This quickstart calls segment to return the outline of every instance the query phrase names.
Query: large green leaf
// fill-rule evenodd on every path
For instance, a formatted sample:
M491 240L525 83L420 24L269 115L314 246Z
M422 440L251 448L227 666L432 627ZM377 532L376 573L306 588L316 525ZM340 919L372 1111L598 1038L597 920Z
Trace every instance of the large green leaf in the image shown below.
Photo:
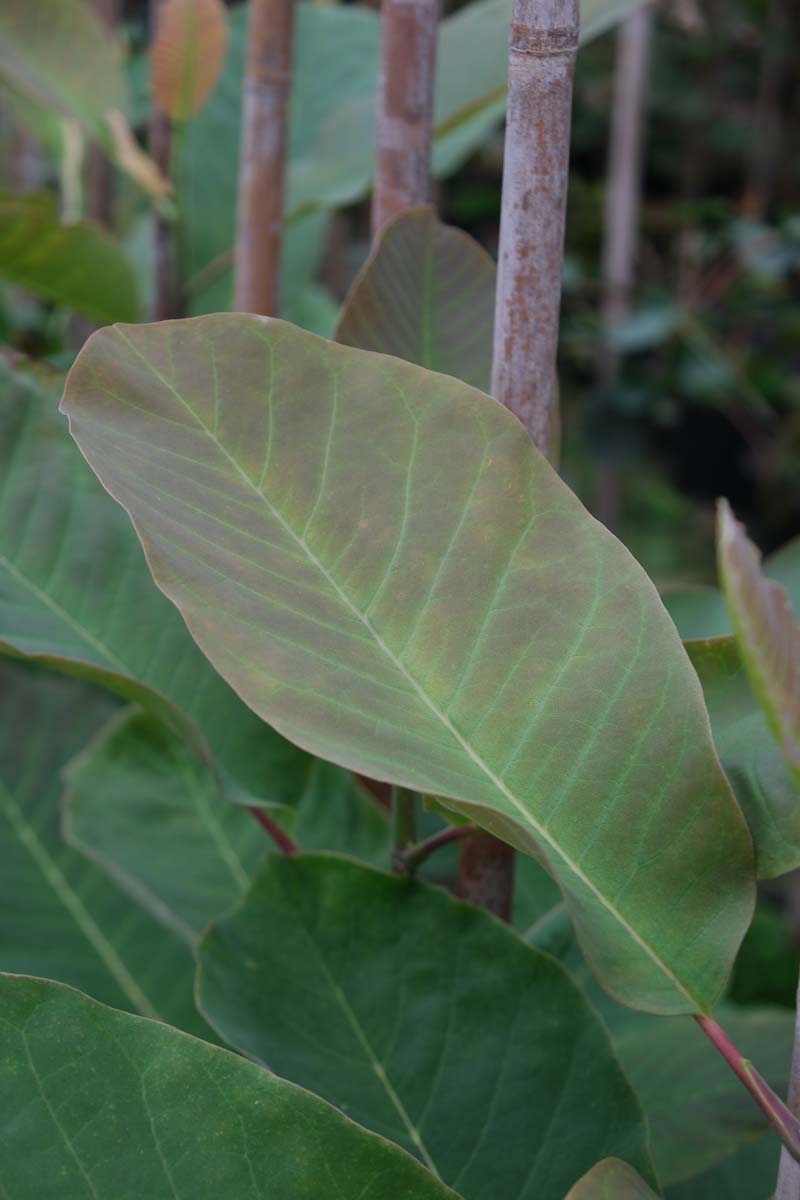
M334 338L340 343L389 354L457 378L486 392L490 389L496 267L484 249L463 231L441 224L432 208L426 207L406 211L385 226L376 245L348 295Z
M561 1200L573 1181L599 1157L615 1153L651 1173L643 1118L602 1026L564 970L485 913L423 883L390 876L333 856L269 860L238 911L213 926L201 943L198 1000L208 1018L230 1043L276 1071L325 1097L355 1119L407 1148L468 1200L497 1194L507 1200Z
M767 1138L777 1151L778 1140L733 1073L692 1020L665 1021L646 1020L626 1022L612 1040L648 1117L657 1172L662 1183L670 1186L720 1166L744 1149ZM743 1054L757 1064L759 1071L780 1095L785 1092L791 1060L794 1021L792 1012L776 1008L738 1008L728 1004L718 1018Z
M61 224L53 197L46 193L36 193L22 196L0 193L0 277L24 287L42 298L73 308L103 323L136 320L138 313L137 283L132 266L118 242L98 225L88 221Z
M211 919L228 910L243 895L270 845L264 832L245 809L223 801L213 774L168 728L143 712L135 710L120 715L70 764L66 772L65 832L70 842L90 856L158 919L192 944ZM294 805L291 833L303 848L341 849L356 855L389 862L388 822L367 799L354 791L345 773L316 759L307 786Z
M718 552L720 576L732 619L742 660L791 773L800 785L800 625L793 611L789 595L781 585L762 574L760 554L733 515L726 501L720 501L718 518Z
M490 398L457 381L398 360L332 344L281 322L230 314L152 326L118 327L95 334L72 368L63 403L76 439L107 488L131 512L156 580L178 605L201 648L250 705L296 743L366 775L437 795L520 848L543 857L563 887L588 957L610 990L636 1005L666 1012L708 1010L718 995L753 907L751 839L716 757L697 679L652 585L625 549L589 515L531 444L518 420Z
M194 1009L192 994L193 963L190 953L135 906L81 855L64 844L60 830L59 801L61 768L108 717L113 703L100 692L86 685L17 664L0 665L0 970L37 973L79 986L99 999L148 1016L159 1016L194 1031L206 1028Z
M702 684L711 720L715 743L724 768L747 818L755 843L757 871L761 878L772 878L800 866L800 791L787 766L748 678L736 639L732 637L715 637L687 642L686 648Z
M610 1157L600 1162L571 1189L565 1200L657 1200L656 1195L640 1176L626 1163Z
M94 680L147 707L173 725L202 756L210 749L246 788L265 799L292 803L308 785L314 762L281 739L237 698L198 652L179 615L154 586L133 531L82 461L56 409L56 386L13 371L0 361L0 470L4 483L0 498L0 649L40 660L51 667Z
M396 1200L458 1200L452 1193L403 1151L358 1127L321 1100L238 1057L162 1025L108 1009L69 988L35 979L5 976L0 983L0 1151L3 1163L2 1192L6 1200L41 1200L46 1194L62 1200L157 1200L181 1197L193 1200Z

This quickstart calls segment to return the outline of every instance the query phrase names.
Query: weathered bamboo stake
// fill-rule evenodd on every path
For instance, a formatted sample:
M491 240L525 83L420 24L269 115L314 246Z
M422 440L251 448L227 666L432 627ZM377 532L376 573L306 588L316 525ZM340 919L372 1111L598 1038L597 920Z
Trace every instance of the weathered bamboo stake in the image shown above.
M105 227L111 229L113 221L113 198L114 176L112 165L107 155L96 145L92 145L89 151L87 169L87 214ZM100 19L112 33L116 28L121 12L121 0L94 0L95 11Z
M154 261L154 288L152 318L156 321L172 319L181 316L181 302L177 252L175 242L176 232L174 223L155 210L153 215ZM171 178L173 132L171 118L153 102L149 128L149 152L164 178ZM162 0L150 0L150 32L151 40L155 37Z
M539 450L548 455L555 434L557 395L555 375L569 154L572 84L579 29L578 0L514 0L510 41L509 82L494 341L492 387L494 396L523 421ZM510 921L513 899L514 849L483 831L464 838L461 842L457 894Z
M387 221L409 207L430 202L432 196L431 159L436 48L440 0L383 0L376 173L372 209L372 233L374 238Z
M641 192L642 137L647 91L647 78L652 27L652 14L649 4L633 11L622 24L618 32L604 212L604 235L602 268L603 290L603 323L598 360L598 372L601 385L612 388L619 372L619 354L614 343L614 330L627 316L635 274ZM594 515L613 530L619 519L619 474L612 464L601 461L598 465Z
M618 358L609 339L614 326L627 316L634 277L641 193L642 137L652 25L652 14L648 4L631 12L618 31L614 91L609 146L609 159L605 197L603 257L605 372L614 375Z
M555 370L558 335L565 215L568 176L572 86L579 27L578 0L514 0L511 32L508 98L495 324L492 394L524 422L536 446L547 455L554 434L557 398Z
M242 143L240 161L237 230L235 250L235 281L234 306L237 311L274 315L278 313L285 170L285 156L293 54L294 0L251 0L244 94Z

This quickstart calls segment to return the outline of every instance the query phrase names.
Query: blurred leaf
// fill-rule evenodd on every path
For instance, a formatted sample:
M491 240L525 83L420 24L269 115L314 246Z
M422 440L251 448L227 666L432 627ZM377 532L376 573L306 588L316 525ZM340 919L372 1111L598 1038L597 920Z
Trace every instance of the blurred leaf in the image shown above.
M490 389L496 267L484 249L464 232L442 224L431 207L409 210L388 223L347 296L334 338L342 344L393 355L441 373L452 375L488 393Z
M697 681L651 583L621 545L592 519L531 444L521 424L498 403L462 383L404 362L329 343L278 321L226 314L157 326L130 326L96 334L71 371L63 404L81 448L106 485L135 518L155 577L184 613L195 638L244 699L294 741L367 777L393 781L442 798L526 852L541 855L564 889L583 944L608 988L635 1004L665 1012L704 1010L715 1002L752 912L753 880L751 839L716 758ZM640 722L636 743L613 736L630 718Z
M777 1139L765 1136L698 1175L669 1186L665 1192L666 1200L760 1200L773 1200L773 1189L778 1170L780 1144Z
M136 906L93 865L61 840L59 806L61 769L115 709L111 699L87 685L16 664L0 663L0 969L7 972L41 974L80 987L104 1002L172 1022L194 1032L208 1031L193 1004L193 960L185 948ZM2 1184L7 1183L5 1161Z
M0 360L0 472L6 481L0 502L0 650L39 660L53 668L98 682L153 712L175 729L201 757L209 757L209 746L224 768L255 796L290 802L307 786L314 761L279 737L238 699L196 648L180 616L153 583L136 536L126 517L104 492L78 452L57 409L58 386L11 370Z
M730 618L722 593L715 587L692 584L669 584L661 588L662 600L684 641L709 639L730 635Z
M101 143L107 143L106 116L110 110L125 110L127 93L120 55L113 36L86 0L3 0L0 10L0 78L24 97L64 116L76 119L89 134Z
M201 110L215 86L224 62L228 42L227 10L221 0L164 0L159 6L156 35L150 49L154 97L158 107L176 121L184 121Z
M724 768L747 818L755 844L758 876L762 878L772 878L800 866L800 790L786 765L747 675L737 641L732 636L688 641L686 649L701 681L711 720L715 743Z
M54 199L47 193L20 195L0 192L0 276L31 291L41 298L75 309L103 323L137 320L139 307L136 278L132 267L119 243L101 227L87 220L61 225Z
M720 1163L740 1150L764 1137L774 1138L764 1118L725 1062L692 1020L635 1022L614 1037L614 1043L648 1117L657 1173L665 1185L687 1179ZM742 1009L728 1005L717 1016L744 1056L756 1062L762 1075L780 1094L784 1093L791 1061L794 1019L791 1011L774 1008Z
M664 304L657 307L642 308L614 326L611 335L611 340L616 349L624 353L637 353L661 345L677 332L681 324L681 312L675 305Z
M767 719L795 781L800 785L800 627L785 589L762 573L760 553L748 538L743 526L736 521L726 501L721 500L718 507L718 551L720 576L734 626L741 657L752 684L761 701Z
M634 1095L615 1060L606 1033L565 971L482 911L454 900L431 885L386 875L335 857L271 858L237 911L212 927L201 943L198 1000L207 1016L231 1043L271 1069L319 1094L357 1120L415 1154L467 1200L498 1194L509 1200L560 1200L579 1173L603 1154L617 1153L652 1175L643 1120Z
M23 102L18 111L23 117L33 115L34 131L47 123L47 117L36 115L37 108L75 121L153 196L165 195L171 187L136 143L124 116L128 101L126 82L118 44L88 0L4 0L0 7L0 82Z
M7 976L0 981L0 1109L9 1115L0 1132L4 1194L7 1200L42 1200L42 1178L55 1181L59 1198L92 1196L95 1200L131 1200L181 1195L195 1199L318 1200L323 1196L345 1200L455 1200L459 1198L398 1148L358 1127L317 1098L236 1056L155 1022L141 1020L99 1005L74 990L42 980Z
M625 1162L611 1157L600 1162L571 1189L565 1200L657 1200L657 1196L636 1171Z

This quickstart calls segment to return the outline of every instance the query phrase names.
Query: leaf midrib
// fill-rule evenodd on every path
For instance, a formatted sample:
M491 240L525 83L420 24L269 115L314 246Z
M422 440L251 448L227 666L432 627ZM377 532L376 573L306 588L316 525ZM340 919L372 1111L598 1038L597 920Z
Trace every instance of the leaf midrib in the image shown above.
M125 334L120 326L113 326L114 331L150 372L175 398L229 463L247 489L253 492L291 539L317 569L345 606L367 630L376 645L409 684L420 699L474 764L519 814L523 825L533 831L537 838L553 851L567 868L591 893L608 913L624 930L633 942L640 947L681 996L690 1002L694 1010L704 1012L705 1008L674 973L650 944L626 919L582 869L563 849L546 828L537 821L516 795L491 768L463 734L457 730L450 719L387 644L371 621L352 601L305 540L298 535L265 493L259 490L237 461L176 388L145 356Z

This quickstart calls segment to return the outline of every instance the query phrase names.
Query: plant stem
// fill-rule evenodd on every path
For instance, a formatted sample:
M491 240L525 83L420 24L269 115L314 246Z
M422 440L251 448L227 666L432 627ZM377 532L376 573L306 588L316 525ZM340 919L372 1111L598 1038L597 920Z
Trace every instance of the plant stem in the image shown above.
M459 897L491 912L506 922L510 922L512 913L514 880L514 852L513 847L482 830L464 836L460 845L458 873L455 891Z
M450 826L434 835L403 851L396 851L393 858L394 869L399 873L413 875L428 858L437 851L461 839L478 832L477 827L470 825Z
M775 1200L798 1200L800 1196L800 1164L792 1153L787 1149L782 1148L781 1153ZM794 1041L788 1096L788 1106L795 1117L800 1116L800 986L798 986Z
M579 32L578 0L514 0L509 53L509 81L493 355L492 394L524 423L539 451L548 456L557 434L556 362L569 154L572 84ZM514 852L511 847L482 831L462 840L456 889L458 895L510 921L513 900Z
M495 323L492 394L522 420L539 450L548 455L555 430L557 395L555 376L568 171L572 85L579 30L578 0L514 0L510 43L509 82Z
M254 805L248 807L251 813L272 839L284 855L293 856L299 853L299 848L296 844L267 813L264 809Z
M653 16L648 4L631 12L620 26L617 38L613 101L605 198L602 275L603 281L603 325L598 358L599 382L604 389L611 389L617 384L620 356L613 339L615 328L627 317L635 271L641 192L641 152L644 111L646 103L647 75ZM602 456L598 463L594 510L596 516L611 530L619 524L620 496L619 469Z
M175 239L176 233L174 221L167 219L156 210L153 215L154 225L154 273L153 320L158 321L172 319L181 316L181 307ZM165 178L172 178L173 146L173 131L171 119L153 102L149 131L149 147L150 155ZM151 41L155 36L159 11L163 0L150 0L150 31Z
M432 196L430 167L433 115L436 45L440 0L383 0L381 64L377 129L377 157L372 209L372 234L373 240L386 222L408 207L430 202Z
M652 23L651 9L647 5L635 10L625 19L617 35L617 54L604 217L603 271L604 297L604 382L611 382L616 373L618 356L609 340L613 327L627 315L634 276L641 190L641 146Z
M394 869L398 869L396 864L399 858L416 839L416 815L417 793L411 790L394 785L391 790L392 861Z
M749 1060L745 1059L718 1023L711 1018L695 1015L696 1021L758 1104L771 1126L778 1134L793 1160L800 1162L800 1122L760 1075Z
M97 145L92 144L89 150L87 168L87 211L89 216L106 228L111 229L113 220L113 198L114 180L113 167L107 155ZM110 32L113 37L121 14L121 0L94 0L94 8L99 18Z
M238 311L275 315L278 311L284 189L287 118L291 86L294 26L294 0L251 0L244 88L243 126L238 189L238 208L235 262L234 308Z

